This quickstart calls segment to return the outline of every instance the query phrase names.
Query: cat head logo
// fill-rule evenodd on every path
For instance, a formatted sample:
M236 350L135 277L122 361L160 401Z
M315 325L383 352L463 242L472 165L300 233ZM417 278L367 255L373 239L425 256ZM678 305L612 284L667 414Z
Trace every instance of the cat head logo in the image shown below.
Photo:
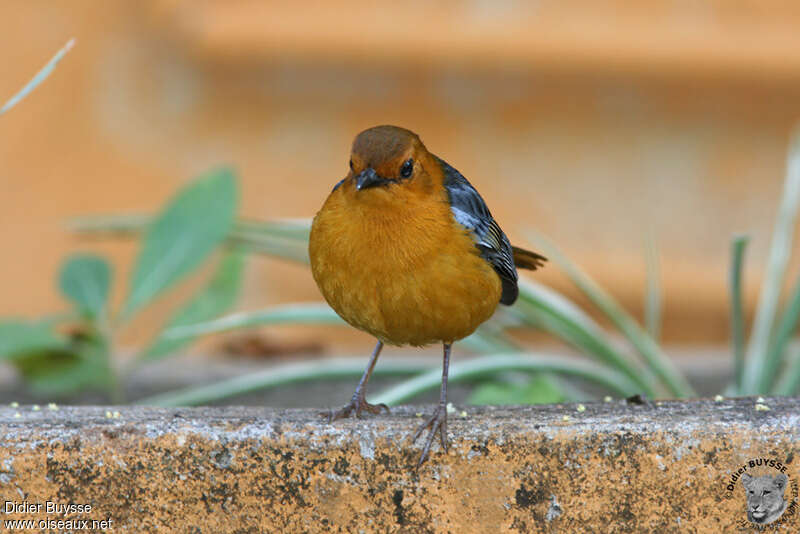
M791 474L790 466L793 458L791 454L784 461L773 458L753 458L733 470L727 480L725 498L740 501L742 494L745 498L746 516L736 521L741 530L756 527L760 530L771 530L783 528L784 524L793 523L797 518L800 489L797 478Z
M747 519L752 523L763 525L770 524L779 519L787 509L788 503L784 495L788 482L788 476L783 473L772 475L752 476L745 472L741 477L741 482L746 495L747 511Z

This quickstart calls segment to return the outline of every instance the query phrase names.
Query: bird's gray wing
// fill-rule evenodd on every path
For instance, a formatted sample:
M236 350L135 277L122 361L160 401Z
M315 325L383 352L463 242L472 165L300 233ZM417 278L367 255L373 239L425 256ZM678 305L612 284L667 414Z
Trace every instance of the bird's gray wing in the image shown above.
M484 201L475 188L454 168L444 161L437 157L444 174L444 183L448 196L452 213L456 221L472 234L482 257L491 265L501 278L502 284L502 292L500 303L508 305L513 304L518 297L517 274L513 258L512 247L508 239L494 219Z

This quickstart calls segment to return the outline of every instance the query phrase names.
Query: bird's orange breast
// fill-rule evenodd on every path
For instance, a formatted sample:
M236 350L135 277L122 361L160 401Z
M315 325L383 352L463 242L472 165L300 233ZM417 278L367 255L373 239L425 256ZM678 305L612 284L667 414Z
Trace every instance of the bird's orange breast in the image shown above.
M309 251L313 276L327 302L347 322L389 344L419 346L437 342L452 342L467 336L492 315L498 304L502 290L499 276L481 256L469 234L453 218L445 193L420 195L399 187L393 187L356 192L351 184L345 183L332 192L312 223Z

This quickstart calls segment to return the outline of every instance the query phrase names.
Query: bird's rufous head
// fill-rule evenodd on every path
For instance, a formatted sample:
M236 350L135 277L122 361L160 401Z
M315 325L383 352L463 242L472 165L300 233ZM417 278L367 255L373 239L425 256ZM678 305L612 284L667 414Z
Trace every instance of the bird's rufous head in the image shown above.
M432 157L416 134L410 130L390 125L383 125L370 128L358 134L353 143L350 160L350 173L347 178L352 180L356 192L363 192L367 190L388 190L396 186L421 190L428 190L432 185L429 173Z

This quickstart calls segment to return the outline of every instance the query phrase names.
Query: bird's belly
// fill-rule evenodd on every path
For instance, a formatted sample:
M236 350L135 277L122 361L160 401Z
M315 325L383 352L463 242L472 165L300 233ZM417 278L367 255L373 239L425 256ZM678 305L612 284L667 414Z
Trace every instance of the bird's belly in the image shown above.
M330 246L333 242L312 232L310 248L312 270L315 279L328 303L347 322L389 344L419 346L437 342L451 342L467 336L492 315L498 304L502 289L499 277L489 264L480 256L471 239L464 233L451 233L424 254L407 254L407 244L400 239L382 241L365 239L350 240L339 233L335 242L349 246Z

